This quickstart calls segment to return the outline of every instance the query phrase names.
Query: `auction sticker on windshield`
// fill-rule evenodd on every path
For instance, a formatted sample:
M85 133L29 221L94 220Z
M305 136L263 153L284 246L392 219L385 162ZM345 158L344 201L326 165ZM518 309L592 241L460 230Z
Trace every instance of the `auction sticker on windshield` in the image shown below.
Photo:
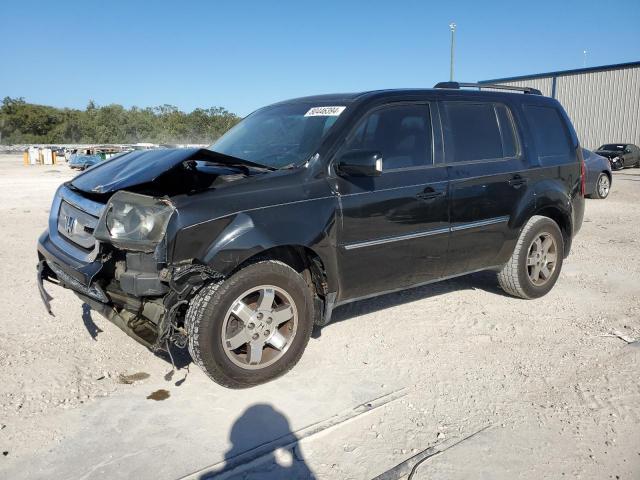
M305 117L322 116L338 116L345 110L346 106L324 106L320 107L312 107L306 112Z

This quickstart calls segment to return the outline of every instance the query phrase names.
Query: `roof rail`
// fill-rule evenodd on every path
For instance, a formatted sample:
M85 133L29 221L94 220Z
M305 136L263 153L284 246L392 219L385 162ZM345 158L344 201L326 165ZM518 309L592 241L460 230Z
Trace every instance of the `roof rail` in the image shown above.
M505 90L520 91L526 94L542 95L541 91L537 89L529 87L521 87L506 85L483 83L482 84L476 83L469 83L453 82L440 82L435 85L434 88L456 89L460 89L462 87L471 87L480 89L485 88L498 89Z

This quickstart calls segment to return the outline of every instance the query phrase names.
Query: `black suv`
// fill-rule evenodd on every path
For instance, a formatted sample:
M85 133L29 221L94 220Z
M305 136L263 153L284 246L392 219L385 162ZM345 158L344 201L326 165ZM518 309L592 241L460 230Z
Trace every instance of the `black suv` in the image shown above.
M53 200L48 227L38 241L40 291L49 312L51 298L43 288L43 279L71 289L84 301L152 350L168 349L171 343L188 348L195 362L216 382L237 389L265 382L289 370L300 358L314 326L326 326L336 305L482 270L494 270L505 292L523 298L538 298L553 288L583 218L584 168L576 134L560 103L529 88L520 93L468 90L467 85L448 82L433 89L380 91L316 96L286 101L260 109L243 120L208 149L181 149L132 152L99 164L59 188Z

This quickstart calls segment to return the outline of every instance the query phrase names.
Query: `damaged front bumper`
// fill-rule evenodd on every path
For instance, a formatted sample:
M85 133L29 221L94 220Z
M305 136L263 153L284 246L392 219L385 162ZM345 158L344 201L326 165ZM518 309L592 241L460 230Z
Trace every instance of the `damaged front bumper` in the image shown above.
M97 261L89 262L82 262L72 257L54 244L48 233L44 232L38 240L38 254L39 260L37 270L38 287L43 301L48 312L53 315L50 303L52 298L46 291L42 282L46 280L83 294L100 302L107 303L109 299L103 290L97 284L93 284L93 280L103 267L102 263Z
M43 233L38 242L38 254L37 281L40 295L47 311L53 316L51 305L52 296L45 290L44 281L72 290L80 299L120 328L133 338L149 348L156 350L164 343L169 329L165 320L167 316L164 301L169 289L168 285L162 283L159 278L159 272L146 272L134 270L135 267L141 267L139 257L133 253L131 261L127 262L127 254L122 253L123 259L119 262L113 259L113 255L97 256L95 260L86 262L73 257L57 246L47 231ZM119 270L118 280L114 277ZM136 295L141 293L147 296Z
M38 254L37 281L40 295L47 311L52 315L51 296L45 289L44 281L72 290L80 299L136 340L154 351L163 348L170 341L182 347L186 342L183 318L191 297L208 281L221 277L204 265L184 265L176 268L159 266L153 254L120 251L107 255L98 255L95 260L84 262L69 256L53 242L47 231L38 240Z

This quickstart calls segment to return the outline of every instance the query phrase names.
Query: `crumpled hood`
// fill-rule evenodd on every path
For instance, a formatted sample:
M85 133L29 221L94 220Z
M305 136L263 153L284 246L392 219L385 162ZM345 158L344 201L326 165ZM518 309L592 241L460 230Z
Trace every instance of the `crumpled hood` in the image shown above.
M188 160L204 160L221 164L227 164L234 163L231 157L205 149L191 148L183 149L164 149L135 151L104 161L74 178L70 184L77 189L88 193L99 194L105 194L136 186L150 184L166 173L179 166Z
M618 157L623 155L623 152L619 151L607 150L597 150L593 153L603 156L607 158L613 158Z

